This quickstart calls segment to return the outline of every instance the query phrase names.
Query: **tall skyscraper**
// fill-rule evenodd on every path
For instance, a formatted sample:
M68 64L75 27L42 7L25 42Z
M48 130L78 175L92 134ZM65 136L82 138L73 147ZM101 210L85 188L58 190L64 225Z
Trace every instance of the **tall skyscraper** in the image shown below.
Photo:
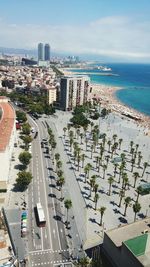
M50 61L50 46L47 42L47 44L45 44L44 48L45 56L44 57L45 61Z
M44 48L43 43L39 43L38 46L38 61L43 60L44 60Z

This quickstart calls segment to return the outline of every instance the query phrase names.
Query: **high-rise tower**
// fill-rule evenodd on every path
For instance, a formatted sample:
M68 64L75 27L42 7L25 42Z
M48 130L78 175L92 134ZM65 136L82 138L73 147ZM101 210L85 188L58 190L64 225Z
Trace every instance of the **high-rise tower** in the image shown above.
M50 46L47 42L47 44L45 44L44 49L45 55L44 59L46 60L44 61L50 61Z
M44 48L43 43L39 43L38 46L38 61L43 60L44 60Z

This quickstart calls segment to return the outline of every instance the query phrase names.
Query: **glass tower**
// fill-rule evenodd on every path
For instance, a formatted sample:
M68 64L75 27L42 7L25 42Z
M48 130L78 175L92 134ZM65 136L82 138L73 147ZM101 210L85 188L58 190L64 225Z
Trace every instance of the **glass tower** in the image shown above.
M43 43L39 43L38 46L38 61L43 60L44 60L44 48Z
M44 61L50 61L50 45L49 44L45 44L44 49L45 55L44 59L46 60Z

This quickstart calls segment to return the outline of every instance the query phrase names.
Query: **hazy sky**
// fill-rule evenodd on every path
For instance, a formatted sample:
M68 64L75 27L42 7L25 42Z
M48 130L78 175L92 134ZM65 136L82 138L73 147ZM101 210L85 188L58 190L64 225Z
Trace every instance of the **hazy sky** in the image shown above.
M0 46L19 48L36 48L38 42L49 42L53 51L66 52L69 54L90 54L125 60L146 62L150 62L150 0L0 0Z

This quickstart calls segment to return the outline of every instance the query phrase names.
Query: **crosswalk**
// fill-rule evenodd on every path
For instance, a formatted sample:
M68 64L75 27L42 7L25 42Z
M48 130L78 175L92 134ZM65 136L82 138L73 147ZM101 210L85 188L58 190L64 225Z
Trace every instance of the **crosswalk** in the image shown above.
M50 253L60 253L69 251L69 249L63 250L54 250L49 249L45 250L40 250L30 251L29 254L34 255L42 255Z
M64 267L71 267L74 265L72 263L67 260L59 260L55 261L49 261L45 262L47 261L43 262L45 261L38 263L31 262L31 266L33 267L34 266L39 266L50 265L50 264L54 266L55 267L61 267L59 266Z

